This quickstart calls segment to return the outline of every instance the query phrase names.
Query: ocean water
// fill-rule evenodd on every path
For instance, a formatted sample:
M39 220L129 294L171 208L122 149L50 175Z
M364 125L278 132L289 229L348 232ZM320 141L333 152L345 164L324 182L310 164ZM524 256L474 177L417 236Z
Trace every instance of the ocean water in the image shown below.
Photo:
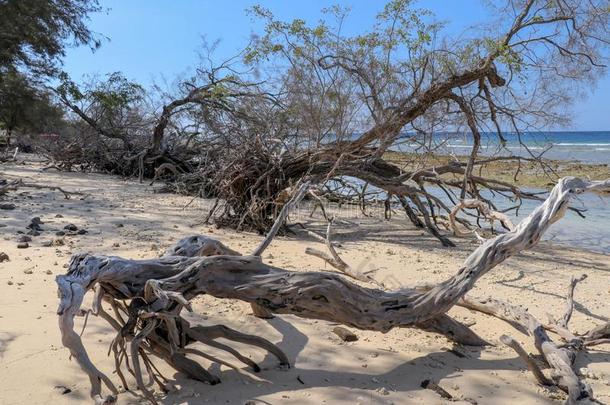
M537 155L543 152L546 159L578 161L583 163L600 164L610 164L610 131L602 131L590 132L578 131L565 132L531 132L518 135L513 133L505 134L506 143L504 148L500 147L498 136L493 133L483 133L480 155L504 155L531 156L530 153ZM572 206L586 210L585 214L586 218L582 218L570 210L563 219L553 225L542 238L553 243L586 249L603 253L610 254L610 197L602 198L595 195L584 194L572 200ZM437 153L451 153L459 156L468 154L472 146L472 138L470 134L456 133L439 133L433 135L432 142L438 148ZM510 211L506 213L516 225L538 206L541 202L525 200L518 212ZM497 205L499 210L511 207L511 202L498 196L486 195ZM441 190L432 187L427 189L450 206L452 204ZM417 147L412 143L406 142L397 148L402 151L409 151ZM414 134L405 134L402 139L412 138Z
M585 163L610 164L610 131L558 131L554 132L529 132L518 135L514 133L505 133L506 144L504 148L500 148L499 137L493 133L483 133L480 152L483 156L496 154L505 155L511 154L523 156L537 155L544 152L543 156L549 159L566 160L575 160ZM472 147L472 138L470 134L458 133L440 133L434 135L434 143L439 145L439 153L451 153L457 155L467 155Z
M610 254L610 196L603 198L594 194L585 193L572 198L570 206L575 208L587 210L583 213L585 219L569 209L563 219L553 224L541 238L556 244L581 248L602 253ZM529 215L541 202L529 200L525 200L518 213L514 210L506 212L515 225L519 223ZM499 210L505 209L511 206L510 200L496 200Z
M537 155L544 152L544 157L548 159L578 161L583 163L600 164L610 164L610 131L587 132L583 131L560 131L556 132L530 132L519 135L513 133L505 134L506 144L501 148L497 135L493 133L482 134L480 155L509 155L526 156ZM586 218L582 218L570 210L562 220L552 225L543 238L557 244L561 244L610 254L610 197L603 198L593 195L584 194L573 200L572 206L588 210L585 214ZM438 152L458 155L467 155L472 147L472 138L470 134L450 133L434 134L433 141L438 147ZM507 213L516 224L532 212L540 203L535 201L525 201L517 216L515 210ZM508 208L510 202L502 199L492 198L499 208ZM438 193L439 198L443 198L442 193Z

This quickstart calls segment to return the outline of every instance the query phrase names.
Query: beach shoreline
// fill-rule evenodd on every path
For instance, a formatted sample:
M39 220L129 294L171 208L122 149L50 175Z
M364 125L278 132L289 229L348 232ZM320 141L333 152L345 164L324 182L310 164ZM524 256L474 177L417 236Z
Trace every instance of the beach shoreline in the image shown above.
M583 177L598 180L610 178L610 158L608 163L588 163L566 160L544 160L548 173L545 173L540 163L529 161L520 161L501 160L487 164L483 169L476 168L475 173L482 177L513 184L518 187L549 189L553 186L558 178L569 176ZM468 155L429 154L422 155L406 152L387 151L385 157L390 161L401 166L406 170L416 170L425 167L442 166L457 161L464 163L468 161ZM490 159L486 156L479 156L479 160ZM458 176L446 175L456 178Z

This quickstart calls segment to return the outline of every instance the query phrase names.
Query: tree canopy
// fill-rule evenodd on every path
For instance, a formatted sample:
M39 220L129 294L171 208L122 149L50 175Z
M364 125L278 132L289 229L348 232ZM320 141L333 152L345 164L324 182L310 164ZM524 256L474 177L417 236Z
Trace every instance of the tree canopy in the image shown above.
M65 54L66 46L71 43L75 45L88 45L94 48L100 47L100 40L86 25L89 13L101 11L97 0L1 0L0 5L0 75L12 70L19 70L32 72L38 74L51 75L57 73L57 65Z
M7 144L10 144L12 134L16 129L25 132L54 132L63 126L63 109L53 101L52 95L47 91L33 86L31 82L24 74L17 72L12 72L0 76L0 127L7 132Z

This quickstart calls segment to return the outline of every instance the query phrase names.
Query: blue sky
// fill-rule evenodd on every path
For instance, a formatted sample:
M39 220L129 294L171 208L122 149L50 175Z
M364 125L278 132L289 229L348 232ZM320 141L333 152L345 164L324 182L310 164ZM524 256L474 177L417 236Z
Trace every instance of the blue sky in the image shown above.
M109 38L95 54L85 47L68 49L63 68L76 80L87 74L103 74L119 71L123 72L127 77L145 85L162 81L164 77L170 81L177 75L188 74L199 60L197 50L201 48L203 36L210 42L221 40L214 57L218 60L232 56L246 44L252 32L260 32L260 25L252 21L245 10L255 4L260 4L271 10L281 19L301 18L313 22L319 19L321 9L334 4L350 5L352 9L346 28L347 33L356 33L363 27L369 27L375 15L383 6L384 2L380 0L223 0L100 0L102 6L108 8L107 12L92 15L89 25L91 29ZM428 0L418 2L419 6L432 10L438 19L448 23L448 32L458 34L469 26L485 19L487 13L482 0ZM571 130L610 130L610 78L607 74L587 99L578 102L574 107L575 117Z

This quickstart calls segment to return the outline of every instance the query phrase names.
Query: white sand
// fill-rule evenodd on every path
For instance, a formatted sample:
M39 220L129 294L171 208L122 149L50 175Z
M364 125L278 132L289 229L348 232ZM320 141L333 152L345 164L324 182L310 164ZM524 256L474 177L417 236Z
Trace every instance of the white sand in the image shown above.
M189 234L214 232L214 236L240 252L251 252L260 240L259 235L214 229L209 226L192 226L205 212L200 207L210 202L193 201L187 209L190 197L151 193L153 188L115 177L95 174L41 172L36 165L4 165L0 170L5 176L24 176L37 183L54 185L91 194L85 199L65 200L60 192L22 189L5 199L18 205L16 210L0 212L0 252L6 252L11 260L0 264L0 404L90 404L88 379L62 346L57 325L55 275L63 273L72 252L88 251L134 258L154 257L171 243ZM472 398L480 404L536 404L557 403L537 385L514 353L501 345L482 349L458 348L467 357L461 358L445 350L452 346L444 337L409 329L397 329L386 334L356 331L360 339L353 343L342 343L332 332L332 323L281 315L268 322L252 317L248 304L205 297L196 300L194 319L207 324L223 323L242 331L267 337L286 351L294 366L289 370L278 370L274 359L254 350L246 352L264 368L257 376L268 382L257 382L228 369L212 366L212 372L219 374L223 382L215 387L196 382L163 368L181 389L159 399L162 404L243 404L249 399L261 404L438 404L445 402L435 393L418 387L423 379L432 379L456 397ZM511 259L484 277L470 295L482 297L491 294L524 306L544 321L548 312L558 316L563 312L564 294L571 275L589 274L589 278L577 287L572 329L581 332L610 318L608 300L610 281L610 256L543 244L534 251ZM339 226L335 232L344 245L340 250L345 260L362 269L376 269L375 278L393 287L443 279L454 272L476 244L462 239L457 249L443 249L438 242L400 220L384 221L357 219L358 226ZM325 248L313 240L278 237L264 255L266 261L295 271L326 269L320 260L303 254L306 246ZM90 317L83 339L94 363L119 383L112 371L114 361L105 355L114 333L101 319ZM578 367L587 367L599 379L588 379L598 399L610 403L610 356L608 344L579 357ZM531 339L498 320L457 308L450 313L462 321L474 322L473 330L495 343L501 334L508 333L535 353ZM42 218L44 232L32 241L28 249L17 249L17 231L24 231L34 215ZM42 241L56 239L55 232L69 223L88 229L88 235L65 237L65 246L42 247ZM131 393L121 394L119 404L141 403L143 399ZM53 388L59 384L73 391L63 396ZM312 224L322 230L322 223ZM84 319L77 320L77 330ZM312 220L303 215L302 222Z

